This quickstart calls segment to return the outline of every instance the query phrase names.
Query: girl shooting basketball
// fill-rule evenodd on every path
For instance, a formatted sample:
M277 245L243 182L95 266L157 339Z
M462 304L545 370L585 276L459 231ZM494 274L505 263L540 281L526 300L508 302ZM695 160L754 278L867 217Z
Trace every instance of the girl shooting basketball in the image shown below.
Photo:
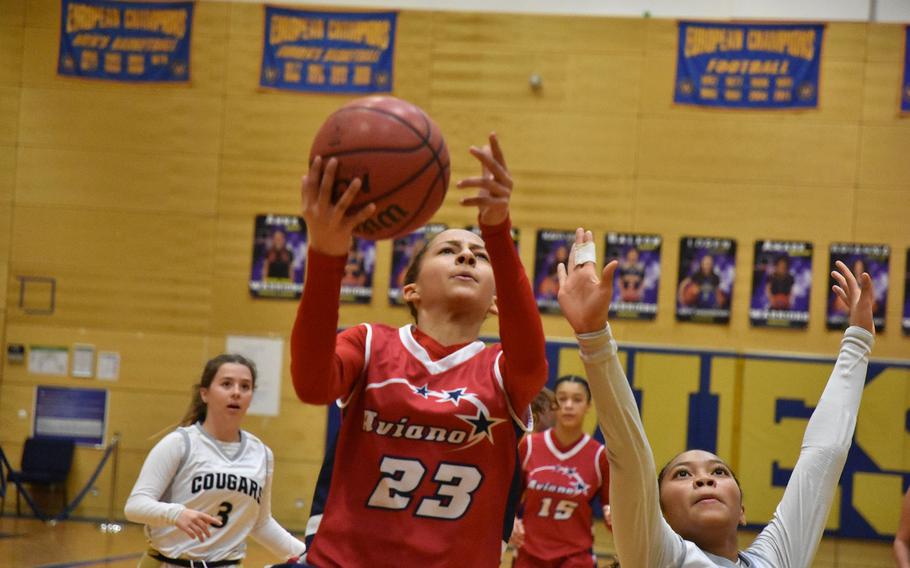
M199 384L194 387L193 401L179 428L163 438L149 453L125 507L126 518L131 521L145 524L150 548L140 561L139 568L156 568L166 566L240 566L245 554L245 540L250 535L280 558L298 557L304 553L305 545L280 526L271 516L270 506L273 459L272 451L256 437L239 428L251 402L256 376L254 363L239 355L222 354L207 362Z
M591 393L587 381L575 375L565 375L556 380L555 389L557 407L555 424L552 428L522 438L519 452L521 460L524 514L521 523L516 522L517 539L513 538L512 546L520 546L513 566L517 568L554 567L571 568L594 567L592 520L592 501L598 496L605 507L609 501L609 471L604 446L585 434L583 428L585 415L591 406Z
M874 334L872 315L874 292L870 276L863 272L858 279L843 263L837 262L835 293L849 308L850 327L846 330L836 365L807 427L800 455L775 515L747 550L737 550L737 526L744 523L742 493L730 467L714 454L696 449L676 456L658 477L630 386L620 364L607 320L616 261L607 264L599 278L592 261L593 236L578 228L575 245L586 253L577 266L575 254L560 271L559 303L566 318L575 330L607 445L611 471L611 501L615 545L623 568L746 566L754 568L806 568L812 563L847 455L855 425Z
M303 212L310 240L305 285L292 334L292 377L299 399L312 404L339 403L344 416L332 459L333 466L324 512L310 520L319 526L306 561L314 566L499 566L504 523L515 511L507 511L511 484L515 476L516 449L529 404L547 380L543 333L531 289L510 237L509 203L513 185L496 136L491 134L488 147L470 149L483 168L482 176L462 180L457 186L480 190L460 203L478 208L483 238L461 229L442 231L415 256L402 292L417 323L397 329L378 324L361 324L337 334L339 289L353 228L373 213L371 205L348 217L346 212L361 184L355 179L334 206L330 199L338 164L334 159L325 163L316 156L302 186ZM501 343L487 347L477 339L484 319L499 314Z

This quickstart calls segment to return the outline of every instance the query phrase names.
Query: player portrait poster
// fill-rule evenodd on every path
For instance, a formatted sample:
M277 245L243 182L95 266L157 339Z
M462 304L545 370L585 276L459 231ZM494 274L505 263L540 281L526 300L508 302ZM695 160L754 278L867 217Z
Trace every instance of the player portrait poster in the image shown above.
M535 252L533 289L538 308L541 313L560 313L557 295L559 289L557 271L557 266L561 263L567 263L570 251L575 241L575 231L551 230L544 229L537 232Z
M811 242L795 241L757 240L755 244L753 274L749 316L752 326L761 326L791 328L806 328L808 324L810 295L812 276L812 261L813 247Z
M341 283L340 301L347 303L366 304L371 302L376 253L374 241L354 237L350 248Z
M282 298L297 299L302 294L307 242L306 226L302 218L296 216L267 214L256 216L253 244L252 264L249 288L251 296L262 298Z
M604 264L617 259L618 265L614 275L613 295L609 314L611 318L650 320L656 318L660 272L660 257L662 240L660 235L620 233L607 233L605 240L605 251Z
M857 278L864 272L868 273L872 279L875 290L875 301L873 307L873 321L877 331L883 331L885 327L886 302L888 289L890 249L888 245L845 243L834 243L830 245L829 271L836 271L835 262L840 260L850 269ZM826 324L828 329L842 329L847 327L848 323L849 309L835 294L831 288L835 283L834 278L829 278L829 290L827 300L827 312Z
M406 305L402 295L402 290L407 270L417 252L431 239L437 234L445 230L448 226L438 223L432 223L420 228L406 236L394 239L392 247L392 257L388 295L390 306L402 306Z
M910 336L910 249L908 249L906 253L904 288L904 303L902 317L902 325L903 333Z
M708 237L682 237L680 241L680 255L676 305L676 320L706 323L728 323L730 318L730 303L732 298L735 270L736 241L731 239Z
M62 0L60 38L57 71L58 75L125 82L144 82L186 83L190 76L190 52L194 2L125 2L105 0Z

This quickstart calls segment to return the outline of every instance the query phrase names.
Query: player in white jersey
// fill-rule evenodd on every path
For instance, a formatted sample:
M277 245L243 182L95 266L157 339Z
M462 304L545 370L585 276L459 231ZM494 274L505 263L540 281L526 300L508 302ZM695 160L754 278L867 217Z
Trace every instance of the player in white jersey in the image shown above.
M871 278L865 272L857 279L843 263L837 262L835 293L850 309L850 327L846 330L835 367L806 429L800 455L782 499L768 525L745 551L738 551L736 533L744 518L742 493L728 465L714 454L698 450L683 453L672 460L659 480L655 475L655 465L630 387L621 367L607 320L616 262L606 265L600 279L593 266L593 236L579 229L576 234L576 249L583 252L560 269L559 303L565 316L575 331L608 450L611 473L610 492L615 545L622 568L701 568L746 566L752 568L808 568L812 563L852 440L874 333L872 314L874 292Z
M271 515L270 506L273 459L272 451L255 436L239 428L251 402L256 376L254 363L239 355L223 354L209 361L195 390L192 403L179 428L165 436L149 453L125 507L126 519L145 524L150 548L140 561L139 568L157 568L165 566L207 567L240 566L245 553L245 540L250 535L281 559L295 559L305 552L305 545L279 525Z

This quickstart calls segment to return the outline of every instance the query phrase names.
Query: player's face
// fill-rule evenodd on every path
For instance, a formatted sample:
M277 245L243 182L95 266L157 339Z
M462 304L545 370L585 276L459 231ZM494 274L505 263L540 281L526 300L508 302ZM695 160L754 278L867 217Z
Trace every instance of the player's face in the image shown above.
M637 250L633 248L629 249L626 255L626 259L629 264L633 264L638 262L639 258L639 254Z
M590 403L587 398L587 392L582 384L573 382L564 382L559 384L556 391L557 411L557 420L560 425L566 428L572 429L576 429L582 426L585 414L590 407Z
M469 304L474 305L485 314L492 304L494 296L494 282L490 260L482 239L470 231L458 229L451 229L442 232L432 240L421 262L420 269L414 286L419 295L419 305L424 308L429 308L436 304L456 305L465 306Z
M736 531L737 525L745 522L741 491L729 467L714 454L700 450L692 450L678 455L668 466L660 483L660 502L665 517L672 528L684 538L697 543L704 541L703 537L717 531Z
M253 397L253 380L251 372L247 366L236 363L224 363L219 368L209 387L200 389L203 400L207 405L207 413L213 416L224 416L242 418L246 413Z
M713 257L710 255L705 255L700 262L700 267L703 274L709 274L713 271L714 261Z
M273 236L273 244L275 249L283 249L286 244L286 237L284 232L280 231L276 231Z

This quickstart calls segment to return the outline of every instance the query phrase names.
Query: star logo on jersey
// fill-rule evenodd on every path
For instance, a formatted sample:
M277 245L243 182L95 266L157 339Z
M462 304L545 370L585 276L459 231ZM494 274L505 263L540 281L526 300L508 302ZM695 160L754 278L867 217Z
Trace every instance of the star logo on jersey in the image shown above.
M430 392L428 385L423 385L423 386L414 388L414 393L420 396L425 399L428 399Z
M444 397L437 402L452 402L456 406L458 406L460 399L468 394L466 388L462 387L462 388L455 389L447 391L444 391Z
M486 409L478 407L476 415L455 415L460 419L472 426L472 431L468 436L469 443L465 445L462 449L473 446L484 439L488 439L492 445L494 442L491 429L498 424L505 422L505 420L496 418L489 415Z

